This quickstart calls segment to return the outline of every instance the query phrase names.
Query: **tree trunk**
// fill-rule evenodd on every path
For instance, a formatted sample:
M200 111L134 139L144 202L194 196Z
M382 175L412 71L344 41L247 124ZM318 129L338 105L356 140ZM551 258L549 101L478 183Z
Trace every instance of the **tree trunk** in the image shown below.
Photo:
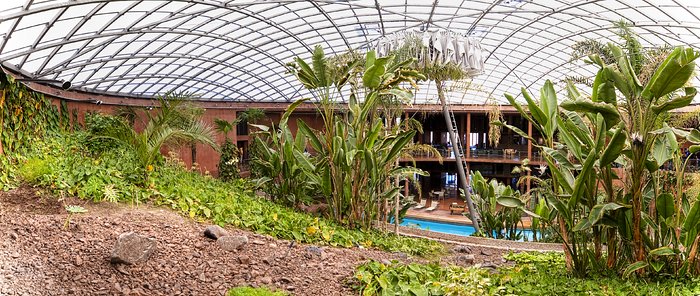
M610 229L606 232L608 232L607 241L607 264L608 268L613 268L616 264L616 249L617 245L615 239L616 241L616 230L614 229Z
M642 176L644 168L636 166L643 166L643 159L633 159L633 171L631 175L632 181L631 195L633 210L632 218L633 226L633 255L636 261L643 261L645 258L645 251L642 240L641 231L641 213L643 209L642 201L643 195L643 187ZM643 273L643 269L640 269L638 273ZM633 152L634 154L634 147Z
M565 225L565 222L562 216L558 214L558 224L559 224L563 242L563 246L564 248L566 265L568 270L571 271L573 270L573 255L570 251L568 247L566 247L570 245L569 240L567 229Z
M439 81L435 81L440 102L441 102L443 114L445 118L446 124L451 141L453 145L453 149L455 156L457 171L460 180L463 185L462 185L465 192L465 197L471 220L476 232L480 232L480 229L476 211L471 198L469 190L469 183L462 160L460 153L455 147L458 140L456 133L452 126L452 123L450 119L450 110L448 110L447 104L444 94L442 83Z

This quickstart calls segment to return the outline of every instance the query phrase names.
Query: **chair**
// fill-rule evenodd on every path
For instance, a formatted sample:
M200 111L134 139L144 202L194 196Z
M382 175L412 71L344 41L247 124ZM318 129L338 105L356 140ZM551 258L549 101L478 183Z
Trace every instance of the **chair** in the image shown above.
M426 205L427 199L422 198L419 203L419 204L414 207L414 209L421 209L425 207Z
M436 210L439 204L439 201L437 200L433 200L431 201L431 205L430 207L425 210L427 211L432 211Z
M452 215L456 213L459 214L465 213L464 212L466 208L467 207L459 205L456 203L452 203L450 206L450 214Z

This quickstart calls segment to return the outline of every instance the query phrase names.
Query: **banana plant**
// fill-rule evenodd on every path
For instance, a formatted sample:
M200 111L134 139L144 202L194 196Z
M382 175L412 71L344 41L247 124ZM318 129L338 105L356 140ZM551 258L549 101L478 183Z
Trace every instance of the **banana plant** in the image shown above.
M656 171L651 175L654 197L650 204L650 209L648 213L643 213L643 226L652 231L642 233L646 249L650 250L645 259L628 265L622 275L626 277L634 272L647 267L656 274L673 274L681 277L689 274L696 275L700 274L700 265L698 265L698 250L700 242L700 206L697 196L691 205L690 198L683 190L683 185L685 170L690 156L683 159L678 138L689 144L692 153L700 151L700 130L688 131L671 127L664 123L662 128L652 132L656 138L651 158L657 163L662 164L669 160L673 160L676 179L676 188L666 192L659 192L658 183L662 172Z
M480 213L482 225L480 235L492 238L514 240L522 239L522 226L519 230L518 223L522 224L521 217L524 212L534 217L539 217L538 215L527 210L525 206L527 202L520 193L520 192L494 179L488 181L477 171L471 175L473 192L474 203Z
M412 167L398 167L398 160L402 152L412 140L416 132L401 125L389 127L377 114L387 100L397 99L402 101L411 100L410 89L399 88L403 84L414 86L416 81L424 78L417 72L408 68L413 60L397 61L393 56L377 57L373 51L366 53L364 61L350 59L343 63L329 63L318 46L313 54L311 66L298 57L289 69L317 98L325 129L319 131L312 129L301 120L297 121L300 131L308 140L310 148L316 155L313 162L305 162L304 170L310 183L318 186L329 204L331 216L336 220L347 225L368 228L379 218L383 204L393 200L396 205L400 189L397 184L387 181L393 179L413 178L414 174L426 175L423 171ZM350 91L347 110L341 110L332 102L343 100L341 89L348 84ZM362 102L357 98L364 93Z
M254 182L266 190L275 201L291 206L296 206L300 203L306 203L318 193L319 189L315 184L308 182L304 169L309 168L313 170L315 166L308 154L304 153L307 143L304 133L299 130L294 135L288 125L289 118L294 110L308 99L300 99L290 105L282 116L277 126L251 125L258 129L253 138L257 150L251 160L253 166L256 170L255 175L260 177Z
M623 242L632 241L630 257L636 262L628 266L625 273L639 271L648 266L646 258L648 254L656 256L656 252L648 252L650 233L642 230L656 225L655 209L661 204L667 210L669 197L647 189L653 181L655 172L667 161L673 157L669 150L676 146L674 134L667 125L664 132L655 132L663 118L663 113L689 105L696 93L695 87L685 87L694 70L694 61L700 55L693 50L679 47L667 54L663 60L651 73L648 79L639 79L640 70L656 65L645 65L639 57L644 55L639 46L626 46L625 50L611 43L606 46L610 56L615 58L609 66L597 55L591 55L587 62L599 66L590 97L580 96L561 105L563 109L581 114L590 121L595 115L604 119L595 121L598 126L615 127L609 132L610 136L606 141L611 148L601 153L597 169L605 191L606 203L594 206L589 215L576 229L583 230L602 222L606 216L605 211L623 211L607 220L613 222ZM616 194L612 186L612 170L604 165L619 158L626 169L623 190ZM615 249L617 238L610 230L608 236L608 267L615 265ZM577 143L568 142L567 146L576 154L579 150ZM646 191L658 197L646 203L644 197ZM636 39L627 39L631 42Z
M551 181L547 183L549 190L545 193L549 202L553 204L558 211L557 222L559 229L558 233L563 241L567 266L571 271L575 266L576 248L572 248L566 221L568 212L559 199L570 194L573 189L573 174L566 170L562 171L557 163L565 158L554 159L554 155L545 152L557 149L556 135L561 123L558 99L552 82L547 80L540 92L540 100L536 102L525 88L521 89L522 98L526 101L526 106L521 105L511 94L505 94L506 98L522 117L531 123L534 129L540 133L543 139L542 144L534 146L543 151L543 157L552 175ZM495 121L490 123L492 124L505 127L534 143L538 143L533 138L516 126L510 125L506 122ZM571 221L567 224L572 227Z

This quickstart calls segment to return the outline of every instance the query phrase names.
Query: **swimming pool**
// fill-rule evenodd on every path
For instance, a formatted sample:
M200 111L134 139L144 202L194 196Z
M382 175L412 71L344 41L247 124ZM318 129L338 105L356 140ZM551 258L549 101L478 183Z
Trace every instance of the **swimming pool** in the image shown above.
M406 217L401 224L401 226L416 227L425 230L449 234L464 236L471 236L475 231L474 227L470 225L464 224L459 224L444 222L432 221L414 218ZM531 230L523 230L523 236L527 238L528 241L532 241L533 234Z

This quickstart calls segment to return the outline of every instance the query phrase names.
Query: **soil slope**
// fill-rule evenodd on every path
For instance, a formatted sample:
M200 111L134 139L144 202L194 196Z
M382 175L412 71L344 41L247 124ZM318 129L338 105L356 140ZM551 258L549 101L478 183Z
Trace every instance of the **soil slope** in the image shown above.
M45 196L33 189L22 188L8 192L0 192L0 295L224 295L228 288L242 285L263 286L286 290L294 295L355 295L349 281L356 266L370 260L427 261L420 258L411 258L405 255L358 248L349 249L322 247L323 255L308 250L309 246L297 244L237 229L227 228L231 235L248 235L249 242L242 251L230 252L222 250L215 241L204 237L202 233L206 225L181 216L167 209L145 206L118 205L106 203L94 204L71 198L61 200L51 196ZM119 234L131 231L154 238L158 241L156 250L148 261L134 265L110 264L109 257ZM489 266L502 264L501 255L505 250L470 246L467 251L475 255L475 263L485 263ZM88 213L73 215L69 229L63 229L66 219L65 204L81 205L88 209ZM464 255L456 253L430 259L450 263L460 262Z

